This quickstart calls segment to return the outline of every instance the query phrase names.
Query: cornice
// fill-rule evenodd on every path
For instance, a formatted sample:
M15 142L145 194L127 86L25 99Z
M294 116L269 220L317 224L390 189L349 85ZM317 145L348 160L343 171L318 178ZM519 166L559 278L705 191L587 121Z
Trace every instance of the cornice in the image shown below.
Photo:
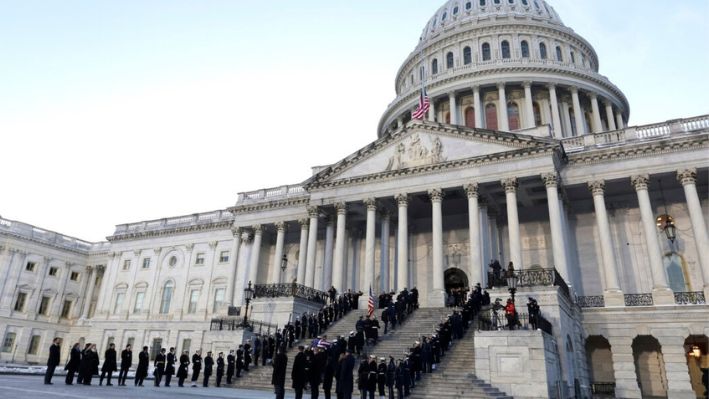
M705 133L700 135L686 136L676 139L669 139L654 141L648 141L636 143L626 143L623 145L601 148L593 148L571 154L568 155L568 165L590 165L621 160L639 158L679 152L691 149L696 149L709 148L709 133Z
M107 237L108 241L112 242L119 241L132 240L153 237L171 236L189 233L206 231L219 230L223 229L228 230L233 225L233 220L226 220L213 223L164 229L160 230L127 233L119 234Z
M305 195L297 198L289 198L278 200L235 206L227 209L235 215L240 214L245 214L259 212L269 210L286 208L291 207L298 207L309 204L309 195Z
M29 237L24 236L19 234L15 234L10 231L0 231L0 235L5 235L9 237L15 238L23 241L30 242L41 245L45 247L61 250L62 251L69 252L85 256L87 256L92 252L89 250L81 250L74 248L70 248L63 246L55 244L50 243Z

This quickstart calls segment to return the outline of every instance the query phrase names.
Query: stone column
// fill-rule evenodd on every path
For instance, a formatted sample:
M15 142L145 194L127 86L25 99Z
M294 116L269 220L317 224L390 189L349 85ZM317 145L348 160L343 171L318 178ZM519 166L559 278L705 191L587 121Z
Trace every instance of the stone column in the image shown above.
M270 281L267 283L284 283L288 281L283 281L282 275L285 275L285 271L281 271L281 264L284 253L284 245L285 239L286 223L282 221L275 223L275 226L277 231L274 257L272 265L272 273Z
M501 260L501 253L502 253L498 227L497 222L497 218L498 214L496 210L488 207L488 223L489 227L490 243L491 259Z
M390 233L390 216L388 210L384 209L380 214L381 224L380 251L381 265L380 278L380 292L389 292L391 288L390 279L389 245Z
M615 390L615 394L616 398L639 399L642 397L637 380L635 362L633 354L632 344L633 336L616 337L612 336L607 338L611 347L613 367L616 385Z
M309 220L305 218L298 221L301 226L301 230L299 248L299 255L298 260L296 280L298 284L305 285L306 267L306 258L308 242L309 230L308 232Z
M624 306L624 297L620 288L610 228L604 197L605 182L603 180L593 181L588 183L589 188L592 192L598 232L601 248L604 283L604 295L606 307L617 306Z
M401 116L397 118L397 129L398 129L402 128L404 124L403 121L403 116L402 118Z
M642 226L648 251L648 257L653 280L653 299L655 305L675 305L673 292L669 289L666 274L664 268L661 251L661 247L657 235L657 229L648 191L648 187L649 179L648 175L631 176L631 181L637 193Z
M441 307L445 306L445 292L444 281L443 258L443 237L442 214L442 202L444 194L441 189L432 189L427 192L430 197L432 205L432 288L429 292L429 307Z
M314 206L312 207L308 207L308 213L310 217L310 227L308 241L307 256L306 260L305 285L309 287L314 287L315 269L315 262L317 245L318 223L319 212L318 207Z
M51 262L56 259L48 257L44 257L44 262L43 266L39 272L39 282L35 284L37 288L37 295L34 296L30 295L29 299L30 299L27 313L30 318L36 318L44 288L44 284L46 276L48 272Z
M244 301L243 294L244 289L247 287L249 275L249 256L248 247L250 244L251 237L250 233L242 230L239 254L240 260L238 263L238 267L240 275L239 281L235 288L234 297L237 298L234 303L237 304L242 305ZM187 248L189 254L191 254L192 248L192 243ZM186 258L186 264L191 265L188 255ZM252 248L252 255L253 257L253 246ZM187 290L184 291L188 294Z
M563 232L562 217L559 200L558 191L558 175L554 172L552 173L546 173L541 176L545 184L546 189L549 215L552 245L554 267L556 268L568 285L572 284L571 277L568 268Z
M87 319L88 317L91 301L93 294L95 286L96 275L94 275L93 271L95 268L91 266L86 266L86 275L88 280L88 284L86 294L86 300L84 301L83 308L81 314L80 319Z
M525 119L524 128L532 128L536 126L535 117L534 119L533 102L531 86L533 84L527 80L523 85L525 93Z
M428 120L432 122L435 122L436 120L436 110L435 101L433 97L430 97L430 107L428 113Z
M483 123L483 115L484 111L482 105L480 94L480 86L474 86L473 89L474 100L475 122L475 128L484 128Z
M583 111L581 107L579 97L578 88L575 87L571 87L572 101L574 113L576 128L576 135L579 136L586 134Z
M345 266L345 252L346 230L346 216L347 208L346 203L340 202L335 204L337 216L337 220L334 255L332 278L332 284L339 293L342 293L344 288L343 281Z
M319 290L327 291L332 285L332 274L334 243L335 227L334 222L335 222L332 216L328 216L326 220L325 243L325 249L324 254L325 258L323 264L323 277L317 279L318 281L316 285Z
M593 133L600 133L602 130L602 125L599 108L597 95L595 93L591 93L590 98L591 98L592 116L592 126L591 128Z
M499 104L498 111L498 130L503 131L509 131L509 122L507 108L507 104L505 88L505 83L498 83L497 87L498 87Z
M606 116L608 123L608 127L609 131L613 131L616 130L616 125L614 117L612 104L610 102L606 102L605 104Z
M397 242L397 292L407 288L408 280L408 198L407 194L399 194L395 196L398 206L398 219Z
M453 92L454 93L449 93L449 97L450 119L450 124L454 125L458 125L458 114L457 99L455 93Z
M21 268L21 265L17 267L13 268L13 264L17 254L19 251L13 248L9 248L9 253L11 254L10 259L5 269L5 273L2 282L0 282L0 301L3 301L6 286L10 286L12 278L10 276L15 273L17 269ZM4 303L10 303L13 301L6 301Z
M513 263L515 270L523 270L519 222L516 192L518 185L517 178L508 178L501 181L506 193L506 203L508 222L510 253L510 259Z
M479 216L480 228L480 238L479 242L480 254L478 261L482 272L482 278L481 285L485 288L487 285L487 275L488 271L487 266L493 257L492 252L492 241L490 235L490 227L488 213L488 207L483 198L478 197Z
M252 286L257 284L259 262L263 230L261 225L253 225L254 237L251 257L250 258L249 271L247 285L249 280L252 282Z
M232 267L232 278L230 284L229 291L230 289L229 297L231 300L231 305L236 307L236 297L237 299L236 291L236 287L238 275L238 257L239 251L241 244L241 236L242 232L240 227L232 227L231 231L233 236L233 238L230 256L230 263Z
M549 84L548 87L550 96L552 120L554 132L554 137L558 139L563 138L563 132L559 110L558 100L557 96L556 87L554 84Z
M616 128L619 129L623 129L626 127L623 118L622 112L619 110L617 110L616 113Z
M666 378L667 378L667 397L675 399L695 399L696 395L692 388L684 345L685 335L668 336L658 335L657 338L661 347Z
M375 273L374 265L375 261L376 217L377 205L375 199L370 198L363 201L367 209L365 239L364 279L363 284L360 288L366 294L368 294L370 288L375 289L374 285Z
M691 224L698 255L698 260L701 267L704 284L704 289L705 297L709 298L709 253L707 249L709 246L709 239L707 236L707 228L705 222L704 217L696 187L696 169L691 168L678 171L677 176L684 189Z
M481 249L480 245L481 241L480 232L481 228L479 219L480 213L478 198L478 183L470 183L464 187L468 198L469 226L469 284L471 288L477 283L483 284L484 277L482 271L484 263L481 263L481 257L480 255Z
M121 262L122 254L120 253L113 252L109 254L110 260L106 271L103 273L101 285L104 287L100 290L94 312L94 317L100 313L109 310L106 302L111 300L110 299L114 290L109 286L110 282L115 282L115 276L119 268L122 267Z
M566 133L566 137L572 137L574 134L571 124L571 121L568 102L564 100L563 99L561 103L562 109L563 121L564 121Z

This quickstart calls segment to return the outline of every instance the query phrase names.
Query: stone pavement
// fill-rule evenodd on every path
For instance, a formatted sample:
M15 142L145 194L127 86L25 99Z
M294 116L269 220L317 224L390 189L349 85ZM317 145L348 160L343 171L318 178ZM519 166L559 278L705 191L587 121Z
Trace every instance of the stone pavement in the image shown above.
M127 387L111 386L113 387L98 386L98 379L94 377L93 386L74 385L68 386L64 384L63 377L57 375L53 380L54 385L43 385L43 376L0 375L0 397L10 399L20 398L25 399L42 399L65 398L88 399L124 399L128 397L135 399L185 398L228 399L261 399L274 398L275 394L268 392L229 388L203 387L194 388L190 387L179 388L176 384L168 388L164 387L156 387L147 381L144 387L134 387L131 380L127 381ZM293 399L293 394L286 394L286 399Z

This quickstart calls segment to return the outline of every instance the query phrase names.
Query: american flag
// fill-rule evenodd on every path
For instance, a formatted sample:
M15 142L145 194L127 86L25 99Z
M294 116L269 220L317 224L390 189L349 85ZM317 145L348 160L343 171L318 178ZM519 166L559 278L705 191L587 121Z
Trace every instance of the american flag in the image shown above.
M373 295L372 292L371 285L369 288L368 311L368 316L370 317L374 314L375 306L375 300Z
M426 114L430 108L430 100L428 96L425 88L422 89L419 100L419 104L416 110L412 114L413 119L423 120Z

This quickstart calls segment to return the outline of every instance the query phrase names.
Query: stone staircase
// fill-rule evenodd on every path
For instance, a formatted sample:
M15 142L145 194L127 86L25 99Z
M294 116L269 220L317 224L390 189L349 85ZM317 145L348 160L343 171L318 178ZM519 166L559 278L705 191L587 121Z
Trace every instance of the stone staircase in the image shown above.
M451 348L442 359L436 370L430 374L422 374L422 380L416 383L416 388L412 390L409 399L443 398L488 399L513 399L484 381L476 378L473 373L475 367L474 344L474 324L468 330L463 339L454 341Z

